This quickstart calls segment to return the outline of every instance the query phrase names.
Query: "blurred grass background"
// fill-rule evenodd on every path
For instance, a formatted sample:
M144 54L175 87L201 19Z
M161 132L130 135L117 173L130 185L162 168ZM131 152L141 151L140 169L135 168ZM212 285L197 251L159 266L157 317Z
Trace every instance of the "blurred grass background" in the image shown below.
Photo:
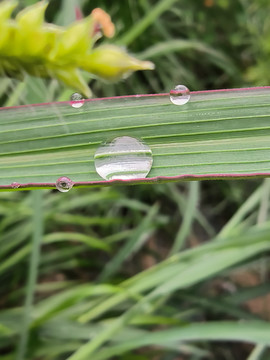
M103 358L127 360L188 360L207 359L230 360L270 360L270 352L265 346L245 344L236 334L234 342L201 340L190 342L172 341L167 337L156 346L139 346L115 356L112 347L139 338L147 338L151 332L215 321L217 337L222 331L223 321L270 320L269 252L263 241L270 242L270 224L268 215L270 184L269 180L248 180L244 181L218 181L155 185L126 186L98 189L77 189L65 194L54 191L42 191L39 196L26 192L0 193L0 359L59 360L66 359L88 340L104 336ZM100 7L109 12L118 32L112 42L126 47L140 58L152 60L156 65L156 71L137 73L117 84L107 84L94 79L89 82L95 97L143 93L167 92L177 84L184 84L193 90L269 85L270 4L268 0L189 0L114 0L51 0L46 15L49 22L66 25L75 20L74 6L80 6L86 16L93 8ZM72 92L55 81L46 81L27 76L22 84L7 78L0 81L0 101L2 106L62 100L68 100ZM37 243L41 239L40 231L44 229L40 260L38 248L31 244L33 232ZM29 268L30 253L38 269L38 281L35 287L35 267ZM20 8L33 4L36 0L20 0ZM98 359L99 351L94 350L89 359ZM194 330L200 339L199 327ZM28 343L25 355L23 342ZM30 306L34 295L34 308ZM113 328L116 320L121 323ZM29 269L32 276L28 282ZM25 294L29 300L25 305Z

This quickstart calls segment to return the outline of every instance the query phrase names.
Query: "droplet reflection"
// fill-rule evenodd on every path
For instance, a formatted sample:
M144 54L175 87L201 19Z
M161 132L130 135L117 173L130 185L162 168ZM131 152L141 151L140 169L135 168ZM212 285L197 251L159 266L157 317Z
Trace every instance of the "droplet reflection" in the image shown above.
M187 103L190 99L190 91L186 86L182 85L177 85L175 88L170 91L170 99L173 104L178 105L183 105Z
M151 169L153 161L152 152L149 146L145 144L140 140L127 136L118 137L111 141L112 142L102 144L97 150L94 157L95 161L95 167L97 172L103 179L108 180L118 179L125 180L145 178Z
M61 192L67 192L73 187L73 183L71 179L67 177L60 177L56 182L56 188Z
M82 107L85 101L85 100L81 94L77 93L73 93L70 98L70 105L74 108L78 108Z

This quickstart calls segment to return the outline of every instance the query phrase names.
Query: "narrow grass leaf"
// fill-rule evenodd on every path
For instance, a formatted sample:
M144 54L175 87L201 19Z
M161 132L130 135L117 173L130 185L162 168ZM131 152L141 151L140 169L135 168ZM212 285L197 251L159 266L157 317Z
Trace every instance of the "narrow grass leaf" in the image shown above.
M247 234L229 239L225 239L219 242L213 242L191 250L187 250L171 257L159 264L134 276L119 285L127 291L105 299L96 306L80 316L79 321L84 323L98 317L130 297L130 294L140 294L148 292L152 299L158 296L168 294L181 288L185 288L216 274L221 271L250 257L261 252L265 251L270 248L269 240L269 229L255 229Z
M162 346L165 342L208 341L241 341L251 343L266 345L270 345L270 340L269 336L270 328L270 324L265 322L259 321L228 322L216 321L218 322L210 322L202 324L192 324L172 329L157 331L129 342L126 342L119 345L111 346L106 349L100 351L90 358L93 360L98 360L109 359L128 351L145 346L153 345Z
M183 219L178 232L172 248L171 250L171 254L173 254L179 251L183 246L186 238L190 232L192 224L193 221L196 215L196 209L199 199L199 183L197 182L191 182L189 188L189 193Z
M114 275L116 271L120 268L123 262L129 257L138 249L139 249L153 231L153 221L158 212L158 206L153 205L149 212L137 228L119 251L105 267L100 276L100 281L107 281L110 276Z
M43 228L42 196L42 192L33 192L33 238L31 255L29 268L28 279L26 290L26 295L23 318L21 326L20 340L18 346L17 360L22 360L26 357L29 334L31 319L31 313L33 305L36 283L37 282L41 242L42 242Z
M190 101L181 107L170 103L168 94L148 96L136 96L86 101L81 109L75 109L68 103L42 104L35 106L25 106L14 108L1 108L0 113L0 190L13 190L33 188L55 188L55 181L62 176L67 176L75 182L75 186L104 186L114 183L139 183L173 181L189 179L207 179L270 176L270 129L269 125L270 111L269 99L270 87L226 91L192 92ZM94 154L102 142L121 136L128 136L141 139L151 148L153 155L153 165L147 179L103 181L95 170ZM19 183L18 187L11 186L14 182Z

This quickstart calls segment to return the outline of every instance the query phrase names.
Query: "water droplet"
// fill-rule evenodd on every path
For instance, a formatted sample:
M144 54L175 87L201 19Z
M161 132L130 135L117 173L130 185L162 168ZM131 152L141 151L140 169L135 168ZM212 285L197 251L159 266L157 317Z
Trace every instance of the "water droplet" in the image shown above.
M72 180L67 177L60 177L56 182L56 188L61 192L67 192L73 187L73 183Z
M20 187L20 184L16 182L12 182L14 183L11 183L11 187L14 189L16 189Z
M170 99L173 104L178 105L183 105L187 103L190 99L190 91L186 86L182 85L177 85L175 88L170 91Z
M85 101L85 100L81 94L77 93L73 93L70 98L70 105L75 108L78 108L82 107Z
M145 178L151 169L153 161L152 152L149 146L145 144L140 140L127 136L118 137L110 142L102 144L97 150L94 157L96 170L99 175L106 180L120 179L125 180L132 179Z

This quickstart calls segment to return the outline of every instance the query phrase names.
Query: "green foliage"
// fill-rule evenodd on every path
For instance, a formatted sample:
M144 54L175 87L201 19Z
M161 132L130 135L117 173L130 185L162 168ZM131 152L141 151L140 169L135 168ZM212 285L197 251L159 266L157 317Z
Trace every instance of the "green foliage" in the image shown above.
M0 167L0 190L18 190L27 189L34 187L54 188L58 177L67 176L78 186L107 186L98 174L95 167L95 154L100 144L114 138L127 135L144 140L151 148L153 156L153 165L148 176L143 182L171 181L182 179L206 179L266 176L270 173L269 153L269 88L253 88L231 91L192 93L190 101L182 106L173 105L168 96L139 96L87 101L79 108L73 108L70 103L52 104L0 110L0 144L1 148ZM139 179L131 179L129 184L143 181ZM13 182L21 184L15 189L11 186ZM108 158L114 158L108 151Z
M80 21L74 22L66 28L44 23L44 14L48 5L46 1L41 1L23 10L17 14L15 20L9 19L16 5L15 1L5 0L0 5L0 29L1 33L0 50L0 75L6 75L21 78L24 72L34 76L55 78L79 91L87 97L91 97L91 93L81 74L80 69L108 80L118 80L129 75L132 71L155 68L152 63L145 61L140 61L130 56L120 48L110 45L92 48L101 35L96 29L100 24L105 34L110 37L114 35L114 27L108 15L100 9L96 9L92 14Z
M142 360L198 359L239 360L269 360L269 348L269 238L270 228L268 211L270 190L269 181L252 180L248 181L217 181L186 184L161 184L93 189L72 189L67 195L47 190L43 192L43 201L33 202L34 193L22 192L0 193L0 360L22 359L26 347L25 359L30 360L97 359ZM93 80L90 85L96 95L110 95L167 91L177 83L184 83L192 89L243 86L250 66L258 64L266 52L260 52L261 46L249 28L251 10L258 6L254 1L175 1L169 0L153 1L52 0L45 17L61 26L67 26L75 20L71 4L82 5L86 16L97 6L101 6L112 16L117 28L115 42L126 43L133 52L155 61L156 71L136 74L130 79L117 85L102 84ZM3 79L0 84L1 103L7 105L69 99L72 89L63 89L54 82L28 76L19 84L10 79ZM259 113L267 108L268 104L255 106L255 97L253 111L259 116L250 120L255 127L262 119ZM267 16L267 12L255 10L252 17L256 26L262 24L260 15ZM44 231L40 263L36 251L42 227ZM24 304L25 293L29 300L34 295L34 305ZM32 257L30 277L31 281L27 281L30 253ZM36 0L23 0L20 4L29 5L35 4ZM39 273L37 285L32 286L36 269ZM268 75L262 71L259 78L265 82ZM12 165L11 156L6 156L6 166ZM245 120L249 115L250 109L246 103ZM268 151L268 141L260 151ZM235 117L231 124L238 126L239 122ZM43 211L42 225L38 212ZM242 152L248 162L249 153ZM244 341L255 344L254 349ZM255 147L263 143L254 141ZM19 338L22 344L18 353ZM34 109L28 108L29 116Z
M270 53L270 24L268 14L270 10L270 3L264 0L260 0L255 3L248 0L245 0L244 3L246 7L248 26L251 36L249 54L256 59L256 63L251 66L247 71L247 78L253 83L257 85L266 84L270 84L270 77L269 73L268 68Z
M135 354L134 349L149 345L158 345L159 349L150 347L143 352L146 359L152 358L153 351L161 357L167 355L188 354L199 359L209 358L211 352L221 359L225 358L225 352L214 344L204 345L204 341L223 340L243 341L265 344L269 343L269 326L241 305L247 301L269 292L269 283L246 288L239 286L233 291L215 290L216 281L233 287L233 277L239 267L248 273L249 263L254 269L264 263L262 256L269 251L269 221L256 225L258 215L263 222L267 213L262 211L265 194L269 192L269 182L265 181L255 192L248 183L227 183L218 201L211 188L207 199L202 198L201 192L192 185L186 194L186 186L162 185L93 190L74 190L65 195L47 191L43 193L44 233L39 271L39 282L36 287L36 301L32 310L22 307L23 285L25 281L27 258L31 250L29 243L32 226L37 233L42 225L37 221L31 194L13 193L9 197L5 192L0 195L1 224L0 257L1 264L0 271L2 307L0 314L0 352L9 352L12 357L16 351L17 337L21 332L25 335L25 328L21 328L21 319L24 313L29 318L29 343L26 359L40 358L55 360L66 358L73 353L72 359L110 359L121 354L124 360ZM226 192L230 191L229 184L245 196L251 192L250 196L244 204L227 197L225 208L239 207L234 216L223 219L225 212L218 210L211 213L211 204L220 209ZM186 204L194 201L194 197L200 199L200 208L188 206L190 236L185 235L182 242L183 250L172 256L167 255L170 250L178 247L177 233L183 228L178 224L186 215ZM186 241L201 241L201 235L212 240L193 249L188 249ZM219 231L216 223L223 222L225 226ZM199 324L198 319L209 319L205 324ZM231 358L236 360L234 353L231 347ZM193 339L193 346L185 342ZM31 216L36 221L31 226ZM203 185L203 194L208 192ZM11 309L4 309L8 303Z

